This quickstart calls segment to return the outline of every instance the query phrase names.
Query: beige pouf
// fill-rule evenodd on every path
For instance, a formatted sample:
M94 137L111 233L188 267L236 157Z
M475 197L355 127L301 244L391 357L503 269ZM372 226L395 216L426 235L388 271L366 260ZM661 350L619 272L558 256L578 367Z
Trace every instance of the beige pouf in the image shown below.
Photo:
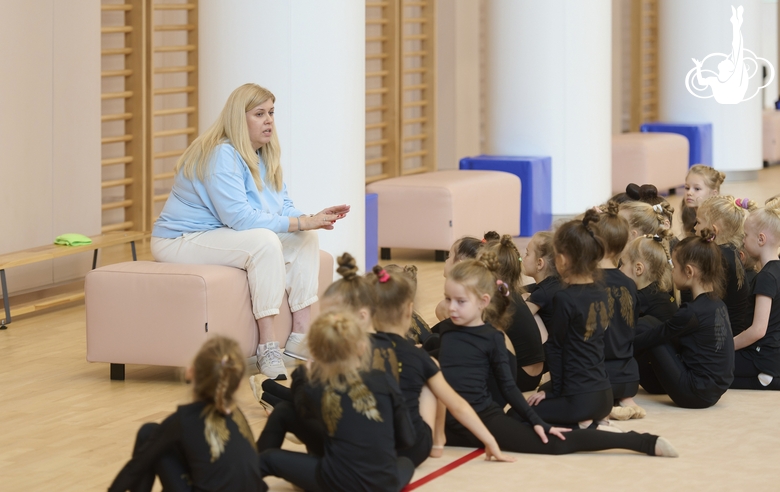
M366 192L378 194L378 241L383 253L383 259L389 259L389 248L409 248L437 250L437 260L443 261L446 253L456 239L467 235L481 238L485 232L493 230L501 234L519 235L521 182L514 174L494 171L454 170L417 174L378 181L367 185Z
M654 184L659 191L675 189L684 183L688 169L689 145L687 138L679 134L647 132L648 133L626 133L612 137L612 190L616 193L623 192L628 184L635 183L639 185L646 184Z
M200 347L210 335L219 334L236 339L247 357L254 356L258 341L257 329L252 310L246 272L232 267L213 265L180 264L139 261L110 265L88 272L85 282L87 361L111 363L111 379L124 379L124 364L141 364L182 367L189 365ZM292 320L286 292L274 324L276 338L283 345L291 332ZM321 250L318 293L322 294L333 279L333 258Z

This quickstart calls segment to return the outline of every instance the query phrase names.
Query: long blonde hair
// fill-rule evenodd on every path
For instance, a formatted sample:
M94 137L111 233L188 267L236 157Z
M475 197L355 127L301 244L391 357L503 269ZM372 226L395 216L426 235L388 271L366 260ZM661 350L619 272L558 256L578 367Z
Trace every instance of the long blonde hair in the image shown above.
M352 316L345 312L331 312L322 314L312 323L307 336L308 344L312 359L310 379L323 386L328 386L338 391L343 391L362 380L360 373L368 369L371 360L370 343L367 333L362 330Z
M259 190L263 190L263 183L260 175L258 154L254 150L251 143L246 118L246 112L267 101L269 98L275 102L275 96L268 90L256 84L248 83L237 88L230 95L217 120L202 134L190 144L178 161L174 170L176 172L182 171L188 179L205 180L213 152L218 145L228 142L235 148L249 169ZM260 148L259 152L266 169L266 180L275 191L279 192L284 187L280 159L281 152L275 125L272 124L272 139Z
M715 241L717 245L730 244L737 250L742 247L744 236L744 223L748 213L757 210L755 203L748 199L740 199L727 195L717 195L707 199L699 206L697 214L708 222L710 227L717 223L718 231Z

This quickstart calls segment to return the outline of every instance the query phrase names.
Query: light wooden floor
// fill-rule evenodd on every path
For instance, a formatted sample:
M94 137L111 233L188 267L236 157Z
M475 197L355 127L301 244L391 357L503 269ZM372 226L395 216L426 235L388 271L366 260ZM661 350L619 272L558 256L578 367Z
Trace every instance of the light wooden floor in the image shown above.
M135 433L143 422L161 420L179 404L189 402L189 387L182 382L179 369L128 365L126 382L109 381L107 364L90 364L85 361L84 305L79 304L43 314L17 318L0 337L0 491L74 490L104 490L130 455ZM683 410L670 405L668 398L640 394L637 399L649 411L646 419L617 424L623 429L657 433L672 441L682 456L677 459L650 458L629 453L583 454L559 457L519 455L515 464L486 463L478 458L418 489L427 491L538 490L744 490L759 491L780 489L780 480L776 472L780 457L780 394L772 392L729 391L714 408L703 410ZM432 252L407 250L395 252L394 262L416 264L420 270L417 308L430 322L443 289L442 264L432 262ZM759 201L780 191L780 168L761 171L758 182L726 184L722 190ZM238 399L256 435L263 428L265 417L246 384L239 389ZM416 472L416 480L467 453L467 449L449 448L439 460L428 459ZM111 262L129 260L129 251L117 250L105 256ZM293 490L289 485L278 480L268 480L273 490ZM140 248L142 259L148 254L148 249ZM523 248L526 240L517 240Z

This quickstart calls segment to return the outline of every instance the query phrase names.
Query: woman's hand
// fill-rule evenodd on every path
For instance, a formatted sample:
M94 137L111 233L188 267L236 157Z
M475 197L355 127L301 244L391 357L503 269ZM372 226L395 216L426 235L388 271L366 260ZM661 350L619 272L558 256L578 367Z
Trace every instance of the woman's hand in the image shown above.
M517 458L503 454L497 443L494 442L490 445L485 447L486 460L489 461L493 459L500 462L515 462Z
M338 220L344 218L349 212L351 207L345 204L344 205L340 205L329 207L321 211L320 214L332 215L336 215Z
M541 401L545 399L546 395L545 391L540 391L530 396L527 400L529 406L534 406L538 405Z
M350 209L350 205L337 205L339 206L330 207L312 216L300 216L301 230L312 230L321 229L330 230L334 229L335 222L345 217Z

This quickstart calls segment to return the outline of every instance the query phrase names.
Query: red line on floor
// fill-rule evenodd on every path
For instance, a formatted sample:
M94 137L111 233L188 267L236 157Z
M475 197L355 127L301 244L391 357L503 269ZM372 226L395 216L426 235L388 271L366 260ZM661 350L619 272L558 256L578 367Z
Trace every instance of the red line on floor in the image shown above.
M401 492L409 492L433 480L465 463L474 459L484 454L485 450L483 449L477 449L445 466L440 469L435 471L408 485Z

